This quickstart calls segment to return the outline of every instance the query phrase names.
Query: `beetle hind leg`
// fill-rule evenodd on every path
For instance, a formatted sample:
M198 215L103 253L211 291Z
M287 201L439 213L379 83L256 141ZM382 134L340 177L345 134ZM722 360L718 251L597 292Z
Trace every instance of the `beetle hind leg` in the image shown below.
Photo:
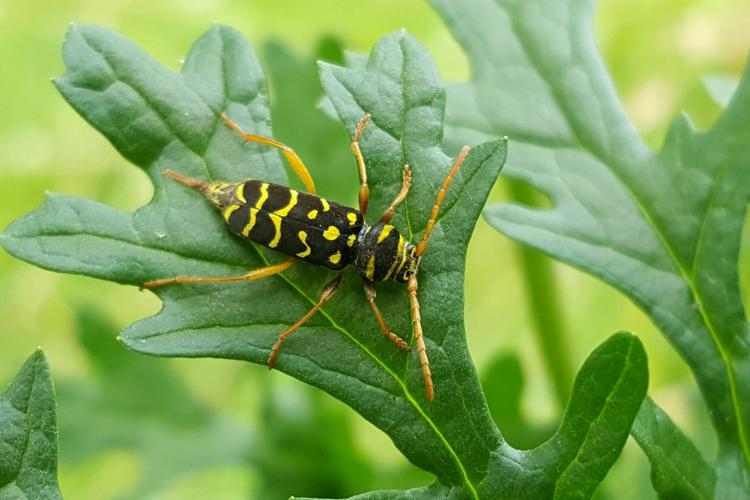
M140 286L141 290L146 289L151 289L167 285L181 283L221 283L245 281L254 281L263 279L285 271L294 264L297 259L291 258L284 261L257 269L252 270L241 276L221 277L211 277L177 276L174 277L149 281Z

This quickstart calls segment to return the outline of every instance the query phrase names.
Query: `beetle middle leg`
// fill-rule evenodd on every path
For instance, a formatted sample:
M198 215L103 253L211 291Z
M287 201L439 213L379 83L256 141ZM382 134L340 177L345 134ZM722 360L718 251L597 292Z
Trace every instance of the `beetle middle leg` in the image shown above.
M407 351L411 350L410 346L390 329L387 325L384 318L375 301L376 297L376 289L374 283L364 280L364 289L366 297L374 314L380 328L384 335L401 349Z

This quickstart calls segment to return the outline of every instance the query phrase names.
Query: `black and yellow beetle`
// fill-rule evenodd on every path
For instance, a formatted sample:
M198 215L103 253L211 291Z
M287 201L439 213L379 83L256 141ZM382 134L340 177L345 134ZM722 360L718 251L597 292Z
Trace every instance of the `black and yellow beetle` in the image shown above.
M250 271L244 275L232 277L202 277L180 276L146 282L142 288L151 288L176 283L209 283L259 280L286 270L298 259L339 271L352 264L363 279L366 296L382 332L402 350L410 350L409 345L389 329L375 301L376 295L375 282L391 279L408 284L414 333L428 400L432 400L434 395L432 379L422 331L417 290L417 273L421 257L425 252L445 195L468 152L468 147L464 147L456 158L439 191L421 241L415 245L407 241L390 222L398 204L406 198L411 182L411 173L408 165L404 165L402 186L398 194L376 224L369 226L365 221L369 197L365 164L359 145L359 139L370 118L368 113L359 121L352 145L360 176L359 210L329 201L317 195L313 181L303 162L291 148L273 139L249 134L243 131L238 124L222 114L223 122L247 141L263 143L280 149L309 192L305 193L284 186L253 179L236 182L214 182L209 184L169 170L164 173L183 185L198 189L220 210L231 231L244 238L292 256L285 261ZM272 369L283 341L311 318L333 295L339 286L342 276L341 271L324 288L317 304L298 321L280 334L269 355L268 366Z

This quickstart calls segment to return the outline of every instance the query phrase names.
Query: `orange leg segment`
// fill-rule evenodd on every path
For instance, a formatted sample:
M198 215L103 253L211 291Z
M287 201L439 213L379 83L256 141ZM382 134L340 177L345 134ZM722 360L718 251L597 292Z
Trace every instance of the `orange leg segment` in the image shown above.
M269 355L268 360L268 367L270 371L274 366L280 349L283 343L286 339L306 322L334 295L341 281L343 275L340 272L335 278L326 285L321 293L318 303L311 309L299 320L280 334Z
M408 286L412 318L414 329L414 338L417 346L426 392L426 396L429 401L433 400L434 396L434 391L431 372L422 330L419 303L417 297L417 293L418 285L416 275L413 274L409 276Z
M302 161L293 149L280 142L270 138L247 133L234 121L229 118L226 113L222 113L221 117L225 124L232 129L246 141L262 143L280 149L289 162L293 169L305 186L309 193L316 194L315 186L312 178L308 170Z
M293 265L296 260L295 258L291 258L279 263L252 270L245 274L240 276L226 277L206 277L180 276L150 281L143 284L140 289L151 289L162 286L179 283L221 283L260 280L274 275L284 271Z
M387 325L384 318L375 301L376 297L376 289L374 283L368 281L364 281L364 290L368 301L380 328L384 335L398 347L403 350L407 351L411 350L410 346L390 329Z
M400 191L382 216L379 222L386 225L392 218L394 216L396 207L406 198L411 184L411 172L409 164L404 165L402 185Z
M365 162L359 145L359 141L365 127L371 118L370 113L366 113L360 120L356 129L351 147L354 155L357 162L360 181L359 200L359 209L363 216L364 217L366 215L369 201L369 188L367 182L367 176Z

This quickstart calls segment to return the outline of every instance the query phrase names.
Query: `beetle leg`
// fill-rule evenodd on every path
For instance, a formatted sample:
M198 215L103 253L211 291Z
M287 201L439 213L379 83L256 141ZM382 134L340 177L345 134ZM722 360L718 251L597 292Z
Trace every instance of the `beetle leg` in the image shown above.
M403 171L402 184L400 191L382 216L379 222L386 225L392 218L394 216L397 205L405 199L409 190L411 183L411 171L409 165L405 163Z
M360 120L356 129L351 147L354 155L357 162L360 181L359 197L359 211L362 213L363 217L366 215L369 201L369 188L367 182L367 176L365 163L359 144L359 140L365 127L371 118L371 114L367 112Z
M180 276L150 281L143 284L140 289L151 289L162 286L178 283L221 283L260 280L274 275L284 271L293 265L296 260L295 258L291 258L284 261L257 269L252 270L241 276L225 277L206 277Z
M229 118L226 113L221 113L221 117L225 124L239 134L245 141L262 143L280 149L289 162L293 169L305 186L309 193L316 194L315 186L312 178L307 168L303 162L293 149L286 145L274 139L247 133L241 128L239 124Z
M311 309L299 320L280 334L276 342L272 348L268 358L268 368L272 369L275 364L279 351L284 341L293 333L312 317L335 293L341 281L343 274L340 273L326 285L321 293L318 303Z
M390 329L387 325L384 318L375 301L376 297L376 289L374 283L364 279L364 289L366 297L374 314L380 328L384 335L401 349L407 351L412 350L406 342L393 332Z

